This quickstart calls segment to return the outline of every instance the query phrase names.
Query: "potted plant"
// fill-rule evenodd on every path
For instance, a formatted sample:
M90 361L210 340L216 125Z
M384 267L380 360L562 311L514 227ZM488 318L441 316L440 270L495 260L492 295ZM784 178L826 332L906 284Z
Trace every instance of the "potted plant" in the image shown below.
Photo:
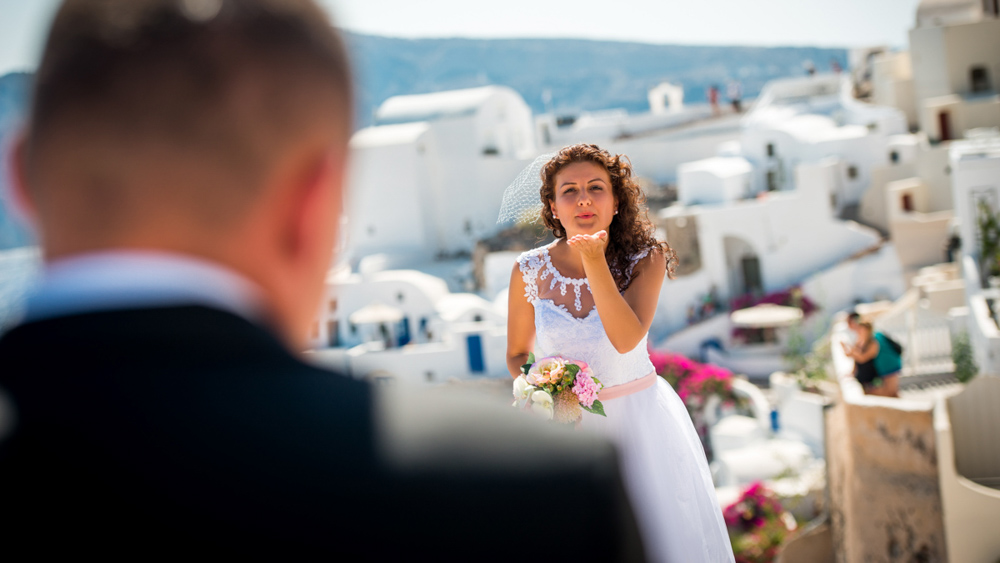
M984 201L979 201L977 208L977 226L979 231L980 247L980 271L983 287L987 286L991 278L996 278L1000 273L1000 261L998 261L998 252L1000 252L1000 219Z

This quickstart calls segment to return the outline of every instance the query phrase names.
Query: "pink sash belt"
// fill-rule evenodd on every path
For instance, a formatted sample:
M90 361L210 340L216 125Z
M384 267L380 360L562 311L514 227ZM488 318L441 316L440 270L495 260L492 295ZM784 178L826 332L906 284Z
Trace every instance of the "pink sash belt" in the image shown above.
M658 376L655 372L624 384L608 387L601 390L598 395L599 400L604 401L626 396L647 389L655 384Z

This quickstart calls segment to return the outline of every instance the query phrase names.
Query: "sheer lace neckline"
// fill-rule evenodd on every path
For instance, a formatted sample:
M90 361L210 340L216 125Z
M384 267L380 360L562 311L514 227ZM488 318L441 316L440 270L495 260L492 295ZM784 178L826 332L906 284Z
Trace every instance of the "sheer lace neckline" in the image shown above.
M573 315L565 305L556 302L550 298L539 298L537 302L550 305L553 309L573 320L582 322L587 321L592 318L599 318L596 305L592 306L586 315L581 316Z
M558 283L560 286L560 293L565 296L567 292L567 286L573 286L574 298L573 304L576 312L582 312L583 309L581 297L582 293L581 287L586 285L588 292L590 291L589 281L585 278L572 278L564 276L557 270L553 264L547 247L543 247L541 252L543 261L544 269L538 276L539 280L544 280L551 275L552 279L548 290L553 290Z
M525 288L525 297L533 304L542 299L549 300L553 306L569 316L578 319L589 317L592 311L588 310L586 316L580 317L570 313L569 303L563 304L560 296L567 297L567 289L572 287L574 296L572 307L579 314L584 312L582 297L582 288L586 287L588 294L592 295L589 281L585 278L573 278L562 275L552 262L548 246L543 246L524 253L517 258ZM638 262L649 254L649 249L645 249L632 258L626 268L625 275L629 281L632 277L634 268ZM547 287L542 282L548 282Z
M586 284L589 290L589 282L586 277L582 278L572 278L561 274L552 262L548 247L542 247L542 253L546 268L554 277L557 280L562 283L578 285Z

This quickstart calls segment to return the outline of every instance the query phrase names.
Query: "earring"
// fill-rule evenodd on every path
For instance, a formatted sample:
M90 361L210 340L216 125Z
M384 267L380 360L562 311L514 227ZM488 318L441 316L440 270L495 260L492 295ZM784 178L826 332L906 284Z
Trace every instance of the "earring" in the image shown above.
M616 209L614 212L615 216L616 215L618 214L618 210Z

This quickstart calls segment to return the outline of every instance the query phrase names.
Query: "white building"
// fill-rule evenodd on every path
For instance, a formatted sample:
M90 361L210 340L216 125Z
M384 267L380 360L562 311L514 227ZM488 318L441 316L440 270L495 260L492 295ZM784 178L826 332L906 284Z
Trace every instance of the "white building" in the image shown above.
M584 112L574 115L558 115L550 113L537 116L535 122L538 143L545 147L560 147L585 142L603 145L610 141L627 139L632 137L654 135L668 129L674 128L712 117L711 108L705 104L690 106L683 104L683 87L663 83L648 91L649 112L632 114L623 109L613 109Z
M356 377L373 379L384 378L423 383L441 382L453 378L484 376L506 377L505 309L498 309L490 302L474 294L449 292L446 283L439 278L413 270L391 270L357 273L342 270L331 272L327 282L327 305L313 331L314 358L325 365Z
M792 187L750 198L717 200L690 206L672 206L661 211L658 220L667 233L667 240L679 254L678 279L666 281L661 296L656 324L660 333L675 331L686 324L689 308L701 303L710 290L723 302L748 293L768 293L800 283L813 274L836 265L855 254L878 245L880 237L874 231L857 224L836 219L829 194L835 190L845 163L838 158L829 158L815 163L801 164L795 168ZM727 177L720 173L717 188L706 184L698 187L711 194L722 194ZM681 173L680 193L698 193L685 185L690 175ZM691 200L704 201L708 199L692 194ZM718 168L732 167L727 161ZM891 293L895 289L890 285L884 289Z
M678 202L683 205L712 204L721 204L745 199L751 196L751 178L753 169L749 161L741 157L715 157L682 164L678 169Z
M875 105L895 107L903 111L907 119L907 124L910 130L915 130L919 128L913 82L911 57L909 51L893 52L886 50L872 60L871 87L871 100Z
M870 184L873 170L890 162L890 153L887 149L890 137L907 132L905 117L898 109L864 104L854 100L849 79L836 74L778 80L768 83L752 109L744 119L741 140L741 154L755 165L755 173L751 180L751 188L754 192L783 190L791 187L792 172L799 163L812 163L831 156L839 157L843 162L839 178L830 194L835 211L839 216L847 207L857 205Z
M921 268L946 261L946 245L952 226L954 214L951 209L935 209L930 199L932 192L918 177L889 182L886 187L885 195L890 237L893 241L901 263L910 275Z
M905 269L910 273L943 260L953 220L952 209L964 204L952 199L953 168L949 156L949 141L968 137L976 129L1000 126L1000 99L996 83L1000 69L1000 21L997 17L997 4L991 0L923 0L917 10L915 26L909 33L909 52L882 52L874 57L871 67L872 98L875 102L893 105L905 113L911 129L921 129L916 135L895 137L890 145L891 164L874 169L870 191L863 197L859 218L890 235Z
M633 115L621 109L587 112L569 116L550 114L538 115L535 120L537 140L541 153L552 152L566 146L578 143L594 143L612 152L628 155L633 165L634 173L655 185L677 184L678 167L682 164L715 155L719 145L737 140L740 135L740 115L728 112L715 117L709 104L683 104L683 87L664 82L648 91L650 111Z
M678 352L705 358L743 373L764 376L783 366L784 338L751 344L732 338L734 323L726 314L687 326L706 300L724 308L729 300L748 294L763 295L799 285L804 295L826 311L817 317L854 305L855 301L897 297L905 290L899 264L891 245L883 245L878 231L839 217L854 215L878 169L912 160L914 151L907 144L905 116L898 109L865 105L853 99L849 80L833 74L771 81L743 120L739 141L718 147L720 155L680 165L678 176L678 204L661 211L657 220L680 259L675 280L666 280L653 329L655 336L670 335L658 345ZM822 319L809 318L795 330L807 338L823 328Z
M679 113L684 110L684 102L683 104L684 92L683 87L666 82L664 82L649 90L648 98L651 114Z
M519 94L506 87L489 87L389 98L376 110L376 125L358 131L351 140L351 170L349 186L347 246L352 263L367 255L383 253L397 264L409 265L437 256L471 252L476 240L494 233L502 194L511 179L536 155L531 112Z
M979 225L980 204L988 214L1000 215L1000 135L994 135L952 143L950 149L950 160L953 171L953 188L956 214L963 243L962 250L962 272L965 283L967 306L967 328L974 351L975 358L981 373L1000 374L1000 332L998 328L995 311L1000 309L1000 289L988 278L992 276L989 257L983 255L982 236Z
M713 287L720 299L730 299L748 293L773 291L785 288L880 242L876 232L836 218L849 206L857 205L868 186L873 169L890 162L890 140L905 130L905 119L900 110L863 105L852 100L848 80L832 74L773 81L766 86L751 111L744 117L737 155L727 146L729 156L704 159L682 165L678 174L679 205L661 211L660 220L669 241L680 253L680 278L667 284L660 312L670 330L683 326L687 309Z
M923 0L917 10L915 26L909 33L909 52L882 52L872 63L872 96L876 103L892 105L903 110L914 129L918 126L933 143L962 138L971 128L1000 126L1000 99L997 95L1000 76L1000 26L997 3L990 0Z
M967 130L979 127L1000 126L1000 98L997 94L1000 77L1000 20L997 13L997 3L983 0L923 0L918 7L916 26L909 34L915 106L920 127L932 141L944 141L964 137Z

